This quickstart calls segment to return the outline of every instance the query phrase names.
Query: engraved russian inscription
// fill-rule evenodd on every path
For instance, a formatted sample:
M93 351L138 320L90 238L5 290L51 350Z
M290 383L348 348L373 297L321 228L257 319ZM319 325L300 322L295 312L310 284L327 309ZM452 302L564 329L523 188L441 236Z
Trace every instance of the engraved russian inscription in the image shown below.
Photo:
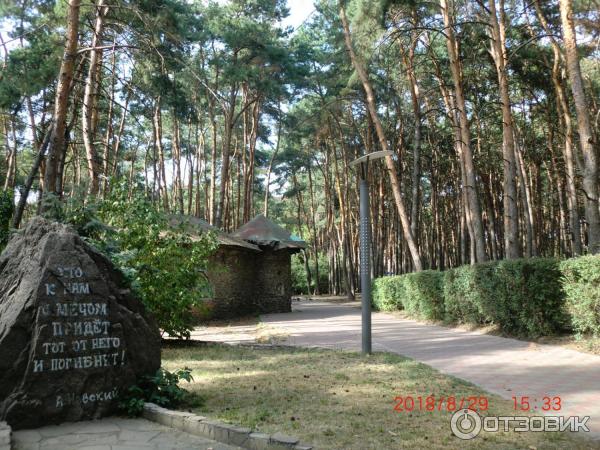
M154 374L160 366L160 334L155 322L127 287L123 276L108 259L84 242L71 228L35 217L28 226L13 237L0 257L0 420L6 420L14 429L29 428L56 423L98 418L115 412L119 392L125 391L142 376Z
M111 335L111 323L108 319L109 311L107 303L82 301L81 297L91 296L90 284L83 269L77 266L67 267L60 266L49 270L56 275L58 283L45 283L46 297L38 307L41 316L50 321L50 335L47 331L49 326L44 326L41 334L46 340L41 342L36 349L34 363L32 369L33 373L93 369L124 366L126 351L121 349L121 337ZM56 285L64 287L60 300L56 299ZM78 282L70 282L75 278ZM110 353L104 352L110 349Z

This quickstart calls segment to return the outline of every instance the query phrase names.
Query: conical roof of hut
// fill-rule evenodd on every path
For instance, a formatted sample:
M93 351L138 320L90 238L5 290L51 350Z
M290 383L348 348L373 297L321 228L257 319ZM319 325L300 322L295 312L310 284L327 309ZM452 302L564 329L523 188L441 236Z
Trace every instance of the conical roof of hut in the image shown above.
M234 232L233 236L255 244L261 246L270 247L275 250L285 249L296 250L304 249L307 245L303 240L296 236L291 234L288 230L273 222L261 214L257 216Z

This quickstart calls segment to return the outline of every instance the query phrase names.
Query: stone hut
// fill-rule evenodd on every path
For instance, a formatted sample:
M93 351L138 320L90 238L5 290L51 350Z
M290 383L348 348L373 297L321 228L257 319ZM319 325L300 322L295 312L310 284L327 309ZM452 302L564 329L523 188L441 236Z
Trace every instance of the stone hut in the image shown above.
M291 255L300 251L306 247L306 243L285 229L271 221L262 215L258 215L231 235L260 247L261 253L255 262L256 274L254 285L256 311L261 313L280 312L291 312L292 281L291 276Z
M171 226L185 225L189 231L202 233L209 231L215 233L220 247L211 258L210 265L207 275L211 290L211 296L205 300L206 309L196 311L200 319L224 319L258 313L291 312L291 255L303 249L306 244L283 228L260 215L232 234L225 233L201 219L185 216L172 216Z

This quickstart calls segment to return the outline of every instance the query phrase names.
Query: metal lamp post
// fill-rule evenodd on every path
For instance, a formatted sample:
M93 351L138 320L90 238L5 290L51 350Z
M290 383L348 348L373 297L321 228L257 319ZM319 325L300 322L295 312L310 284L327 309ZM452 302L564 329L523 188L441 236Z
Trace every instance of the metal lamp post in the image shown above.
M369 201L368 176L369 161L393 155L393 151L380 151L368 154L353 161L349 166L360 166L360 259L362 311L362 354L371 354L372 350L371 315L371 251L370 253L371 239L370 210Z

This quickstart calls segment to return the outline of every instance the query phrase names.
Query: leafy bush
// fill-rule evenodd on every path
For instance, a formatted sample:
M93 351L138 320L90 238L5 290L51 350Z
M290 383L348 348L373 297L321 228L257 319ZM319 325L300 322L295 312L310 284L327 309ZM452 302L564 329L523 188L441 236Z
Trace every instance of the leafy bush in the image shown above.
M512 270L519 270L522 275L521 298L517 299L509 291L505 290L505 296L507 300L514 299L518 300L508 304L506 315L506 322L510 323L508 319L516 316L512 329L505 326L506 331L531 336L536 336L552 334L569 328L569 318L565 306L565 298L561 283L559 265L559 260L552 258L534 258L517 261L517 266ZM508 288L508 283L503 284Z
M42 215L49 220L68 224L74 228L81 237L88 238L92 241L104 233L114 231L98 220L98 203L87 200L87 188L79 187L74 190L73 194L65 199L61 199L53 193L45 193L42 199Z
M442 285L443 276L441 272L429 270L416 273L406 274L403 278L402 298L402 302L406 311L420 318L428 320L442 320L444 317L444 303Z
M191 236L183 227L175 228L169 225L167 216L159 211L143 194L141 190L135 191L130 199L127 185L114 186L112 195L98 205L97 214L101 221L107 224L109 228L95 227L98 232L93 235L95 243L103 249L130 279L133 288L144 303L156 317L160 327L171 336L188 337L194 326L194 319L191 313L192 306L202 308L202 299L208 296L209 284L205 275L209 258L218 247L217 239L210 232Z
M63 201L50 195L45 198L47 218L71 224L82 237L106 254L128 279L133 290L155 317L161 329L172 336L188 338L195 325L192 309L202 310L205 306L203 299L209 297L209 283L205 275L209 258L218 247L217 239L211 233L191 234L184 226L174 227L169 225L168 216L160 211L144 194L143 187L138 186L130 192L128 183L122 182L113 184L111 193L107 198L96 202L84 201L85 191L76 194L73 198Z
M400 310L404 308L402 299L404 298L403 291L403 284L401 281L404 276L387 276L373 280L373 284L372 301L374 308L378 310L385 311Z
M550 258L532 258L529 259L505 260L473 266L477 282L476 288L478 307L485 321L498 324L503 331L510 334L533 337L552 334L565 328L567 320L564 307L564 294L561 287L558 260Z
M549 258L534 258L530 259L503 260L461 267L446 272L444 279L444 298L446 309L446 321L453 322L479 324L497 324L502 331L513 335L533 337L556 333L566 326L567 318L564 308L564 297L561 287L557 260Z
M307 287L306 270L304 260L304 253L299 253L292 256L291 266L292 276L292 289L295 294L309 294ZM318 254L319 272L319 288L321 293L326 293L328 290L328 276L329 266L327 258L324 254ZM309 268L311 272L311 293L315 291L317 281L316 276L316 269L313 257L309 257Z
M14 212L14 202L13 195L12 191L4 191L0 193L0 253L4 248L8 241L10 233L10 223L12 216Z
M570 259L562 262L560 266L562 274L562 284L565 292L567 308L572 318L572 323L575 331L578 335L589 333L597 337L600 336L600 255L596 255Z
M514 335L532 337L554 333L566 327L568 320L564 307L564 294L561 287L558 261L550 258L534 258L529 259L505 260L461 267L443 272L427 271L394 277L387 277L376 280L376 292L373 303L380 309L397 309L397 305L401 303L405 310L415 317L436 320L444 320L451 323L496 324L505 332Z
M181 380L189 382L193 381L191 370L187 368L171 373L161 368L157 371L155 375L142 377L135 385L130 387L126 393L119 398L119 408L130 416L134 417L139 415L143 412L144 403L149 402L156 404L163 407L173 408L187 404L191 406L200 406L202 399L198 396L190 393L178 385Z
M442 281L443 273L436 271L424 271L417 273L413 273L400 276L387 276L375 280L373 290L373 304L376 309L386 311L404 309L413 316L429 320L442 320L444 316Z
M443 294L445 310L445 321L452 323L482 323L486 320L482 315L477 307L477 295L475 290L477 283L475 277L475 273L471 266L462 266L443 273Z

